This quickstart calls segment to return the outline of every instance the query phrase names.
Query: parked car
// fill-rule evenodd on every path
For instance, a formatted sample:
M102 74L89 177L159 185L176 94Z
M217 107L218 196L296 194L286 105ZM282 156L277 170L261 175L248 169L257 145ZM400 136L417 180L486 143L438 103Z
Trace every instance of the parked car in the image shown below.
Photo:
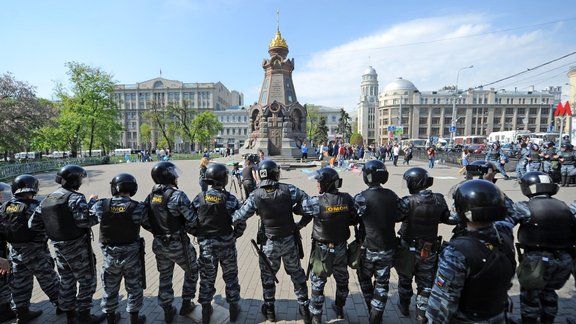
M484 144L472 144L467 147L472 153L483 153L485 150L486 152L486 145Z
M515 150L514 145L515 144L510 143L506 143L501 146L501 152L505 154L506 156L511 157L516 157L516 156L518 152Z

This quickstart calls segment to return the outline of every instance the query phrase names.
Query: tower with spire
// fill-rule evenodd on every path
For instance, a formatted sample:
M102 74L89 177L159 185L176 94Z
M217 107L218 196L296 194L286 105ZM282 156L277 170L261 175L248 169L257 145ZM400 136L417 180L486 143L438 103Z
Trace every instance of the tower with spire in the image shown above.
M292 78L292 72L294 68L294 59L286 59L289 52L287 43L280 33L279 19L277 17L277 30L275 36L270 42L268 50L270 58L263 60L264 77L258 101L249 108L250 128L250 133L241 153L253 153L260 149L270 156L280 155L285 156L300 156L300 145L306 141L306 120L307 112L306 107L301 105L297 100L296 94Z
M378 93L378 76L375 70L371 65L364 72L362 76L360 100L358 106L358 131L362 136L366 144L370 144L375 143L378 137L376 125L377 125Z

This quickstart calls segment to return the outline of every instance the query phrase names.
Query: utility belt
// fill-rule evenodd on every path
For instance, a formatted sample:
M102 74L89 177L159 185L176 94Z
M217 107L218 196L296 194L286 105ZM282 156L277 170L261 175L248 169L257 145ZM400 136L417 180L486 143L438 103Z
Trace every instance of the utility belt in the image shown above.
M181 236L178 232L174 233L168 234L163 234L155 235L154 237L155 239L159 239L162 241L164 245L168 245L170 242L177 241L182 241Z
M408 248L409 251L415 253L420 253L424 257L426 256L421 253L436 253L440 251L442 238L435 240L437 241L429 241L421 239L414 240L410 241L407 241L401 238L400 241L400 246L403 247Z
M516 246L519 257L521 260L525 253L538 252L546 252L552 254L556 259L559 258L561 253L569 253L573 258L576 257L576 250L574 247L570 247L562 249L551 248L539 247L532 247L517 243Z

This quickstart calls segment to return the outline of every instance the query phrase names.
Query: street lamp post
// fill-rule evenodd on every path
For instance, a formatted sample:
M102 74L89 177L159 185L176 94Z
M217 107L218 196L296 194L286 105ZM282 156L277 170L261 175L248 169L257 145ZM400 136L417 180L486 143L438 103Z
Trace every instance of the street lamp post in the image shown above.
M455 91L453 100L452 115L451 128L453 128L457 125L455 125L456 121L456 100L458 96L458 88L459 76L460 72L466 69L470 69L474 67L475 66L471 65L469 66L463 67L458 70L456 82L455 87ZM456 132L450 132L450 144L452 147L453 143L453 139Z

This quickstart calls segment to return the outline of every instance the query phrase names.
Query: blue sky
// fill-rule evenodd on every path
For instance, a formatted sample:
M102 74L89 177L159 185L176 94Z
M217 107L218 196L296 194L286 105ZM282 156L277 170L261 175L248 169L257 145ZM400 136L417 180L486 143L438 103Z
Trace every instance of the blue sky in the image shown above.
M576 51L576 11L572 1L434 1L416 0L412 1L276 0L159 0L39 1L4 1L0 13L0 27L2 43L0 50L0 73L11 72L18 79L36 86L38 96L51 99L56 81L66 81L65 61L77 61L99 67L112 74L118 83L135 83L158 77L160 69L164 78L189 82L221 82L230 89L244 92L246 106L256 101L263 76L262 59L268 57L268 45L276 30L276 11L280 10L280 29L289 46L289 58L295 58L294 82L299 101L354 110L359 99L361 74L371 64L379 74L380 89L399 76L410 80L421 90L435 90L455 83L457 71L462 67L474 64L474 68L460 73L459 88L467 88L488 83ZM562 85L567 95L570 87L566 85L568 67L576 65L576 54L517 78L492 86L498 88L526 90L533 84L537 90L551 85Z

